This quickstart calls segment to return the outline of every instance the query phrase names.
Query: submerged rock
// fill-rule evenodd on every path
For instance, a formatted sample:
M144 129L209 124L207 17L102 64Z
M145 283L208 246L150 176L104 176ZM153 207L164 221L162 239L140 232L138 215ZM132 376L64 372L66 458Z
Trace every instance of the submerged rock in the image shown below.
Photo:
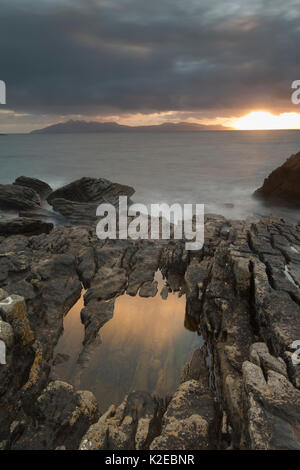
M139 295L146 298L149 297L155 297L158 291L158 282L156 281L151 282L147 281L141 287L139 291Z
M266 200L273 200L279 202L284 202L292 205L296 205L300 206L300 152L293 155L282 165L273 171L264 181L263 186L253 193L255 196Z

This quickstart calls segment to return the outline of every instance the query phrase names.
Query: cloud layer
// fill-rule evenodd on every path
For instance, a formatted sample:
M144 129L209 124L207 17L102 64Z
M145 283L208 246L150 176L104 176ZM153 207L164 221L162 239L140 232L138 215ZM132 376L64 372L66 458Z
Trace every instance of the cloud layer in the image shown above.
M42 0L2 0L0 23L1 65L1 79L6 81L8 106L17 113L27 113L53 115L70 114L100 115L130 113L184 112L191 116L231 115L253 109L262 109L287 111L295 109L290 100L292 80L300 79L300 17L299 0L280 1L276 0L247 1L211 0L79 0L68 1Z

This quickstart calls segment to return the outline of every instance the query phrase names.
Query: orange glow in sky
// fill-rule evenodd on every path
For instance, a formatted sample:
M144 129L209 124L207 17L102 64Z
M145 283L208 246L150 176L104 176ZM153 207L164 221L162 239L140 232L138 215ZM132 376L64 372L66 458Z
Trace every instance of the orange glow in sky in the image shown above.
M234 129L241 130L268 130L291 129L300 129L300 113L283 113L278 115L274 115L269 112L263 111L254 111L243 117L231 120L230 124Z

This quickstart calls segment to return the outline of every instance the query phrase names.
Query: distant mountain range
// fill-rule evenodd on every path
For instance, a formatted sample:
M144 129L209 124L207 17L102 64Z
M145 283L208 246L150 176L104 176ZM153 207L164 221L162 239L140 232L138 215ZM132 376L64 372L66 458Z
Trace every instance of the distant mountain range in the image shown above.
M193 123L184 122L174 123L165 123L157 125L137 126L133 126L121 125L115 122L108 122L80 121L68 120L70 121L58 123L41 129L34 130L30 133L35 134L43 134L76 133L91 133L114 132L193 132L211 130L228 130L229 128L218 125L211 126Z

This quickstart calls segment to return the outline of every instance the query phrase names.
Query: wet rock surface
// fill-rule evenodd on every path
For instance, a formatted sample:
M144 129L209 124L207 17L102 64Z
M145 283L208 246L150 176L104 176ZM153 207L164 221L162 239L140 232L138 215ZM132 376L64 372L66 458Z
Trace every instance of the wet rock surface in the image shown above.
M205 244L199 252L186 252L184 241L98 240L92 226L57 226L49 233L27 236L22 234L2 236L0 242L0 316L5 325L3 336L7 344L6 365L0 365L0 441L6 449L41 448L124 449L299 449L299 419L300 387L299 366L292 360L293 342L300 339L300 227L287 224L273 217L264 218L257 222L231 221L216 215L206 215ZM82 288L86 289L81 317L85 328L85 336L82 352L96 341L101 327L113 316L115 299L126 292L130 295L152 296L156 290L155 273L159 268L166 282L162 295L175 291L186 295L186 324L204 337L205 345L193 355L182 374L182 382L175 394L167 399L156 398L143 391L131 392L118 407L113 406L100 418L95 400L90 392L79 391L67 384L50 381L55 346L63 330L63 318L80 297Z

